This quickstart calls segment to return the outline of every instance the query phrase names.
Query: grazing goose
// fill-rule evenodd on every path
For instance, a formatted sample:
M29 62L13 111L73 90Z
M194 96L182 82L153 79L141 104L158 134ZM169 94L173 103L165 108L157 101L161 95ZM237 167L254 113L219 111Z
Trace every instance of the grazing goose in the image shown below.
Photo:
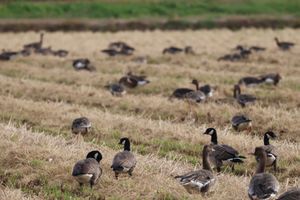
M231 122L233 129L239 132L242 131L246 130L251 131L252 127L252 120L247 117L243 115L235 115L231 120Z
M197 91L192 91L185 94L184 97L187 100L193 102L199 103L205 100L206 98L205 94L201 91L199 90L195 90Z
M193 81L192 79L192 85L193 83L196 87L196 90L199 91L203 92L206 98L207 97L212 97L213 95L213 90L211 86L207 84L203 86L200 87L199 84L198 80L194 79Z
M203 169L198 170L189 172L185 174L178 176L174 177L179 180L180 184L190 193L204 193L209 191L210 187L214 185L215 181L215 178L212 172L208 159L209 154L212 149L209 145L205 145L203 148L202 156L203 164L202 162L203 168Z
M290 49L291 47L295 46L295 43L289 42L280 42L278 38L277 37L273 38L275 39L277 45L280 49L285 51Z
M24 49L32 50L36 51L34 50L38 50L42 48L44 33L41 33L40 36L40 41L38 42L30 43L23 46Z
M240 55L244 56L242 57L247 57L252 53L250 49L246 49L246 48L240 45L239 45L235 48L240 51Z
M227 54L223 56L218 58L217 61L229 61L233 62L242 60L246 58L245 55L239 53L235 53L233 54Z
M123 144L124 146L124 151L118 153L114 156L111 168L112 168L115 173L115 174L116 179L118 179L118 175L121 173L128 173L130 177L131 175L132 177L132 173L135 167L137 162L135 157L130 151L130 143L128 138L121 138L119 144Z
M299 200L300 198L300 189L298 188L292 188L290 189L284 193L279 196L276 200Z
M85 117L79 117L81 118L77 118L73 120L71 128L72 129L72 133L76 135L86 135L89 131L91 127L91 123L89 119Z
M66 50L61 49L59 50L53 51L54 56L62 57L66 57L67 56L69 52Z
M109 90L113 96L122 96L126 94L126 91L124 87L122 87L124 86L118 83L112 83L114 84L109 84L104 87L108 89L109 89Z
M80 58L82 59L77 59L73 60L73 64L72 64L74 69L77 70L82 70L95 71L95 67L91 64L90 60L85 58Z
M264 81L260 78L252 77L244 77L240 79L238 83L240 85L244 84L244 85L248 87L255 86L256 86L263 82Z
M184 49L185 54L194 55L195 55L195 53L192 47L190 46L186 46Z
M20 53L20 52L5 51L3 49L3 51L0 55L0 60L7 61L11 60L17 57Z
M272 73L268 74L262 75L260 77L262 81L263 82L268 84L272 84L276 86L279 82L281 80L281 76L277 73Z
M100 162L102 159L102 154L98 151L92 151L87 154L86 159L78 161L73 168L72 176L79 182L80 186L84 184L90 184L91 189L97 182L102 174L102 170L100 167Z
M267 131L264 135L264 146L261 146L265 151L267 155L266 166L273 166L275 173L277 170L277 163L278 155L275 146L271 145L269 141L271 139L275 139L277 137L275 133L271 131Z
M234 169L234 164L237 163L243 163L245 158L244 156L240 156L237 150L236 150L230 146L222 144L223 145L219 145L218 142L217 137L217 133L215 129L213 128L209 128L203 133L211 136L211 143L213 150L209 157L210 160L217 169L218 172L220 172L223 165L223 163L229 164L231 167L233 171Z
M164 49L162 53L165 54L176 54L180 53L184 51L182 48L177 48L179 47L170 46L172 47L166 48Z
M248 94L241 94L241 90L239 85L235 85L234 88L234 94L233 96L242 107L245 107L247 105L252 104L256 101L256 97L253 96Z
M249 49L249 50L257 52L261 51L265 51L266 49L266 48L258 46L251 46Z
M276 196L279 190L279 184L277 180L272 174L266 173L264 172L266 163L267 157L265 150L263 148L257 147L255 150L254 154L259 161L255 174L252 178L249 185L248 191L248 195L251 200L266 200L272 198Z
M150 83L150 81L145 79L148 77L144 76L141 76L133 75L132 72L128 72L126 76L122 77L119 81L119 83L125 86L125 87L132 88Z

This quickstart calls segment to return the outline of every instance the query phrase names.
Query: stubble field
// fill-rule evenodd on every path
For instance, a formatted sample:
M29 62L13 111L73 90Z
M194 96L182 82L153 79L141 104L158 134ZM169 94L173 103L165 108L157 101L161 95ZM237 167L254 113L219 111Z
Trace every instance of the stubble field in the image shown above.
M66 49L71 53L65 58L35 55L18 58L12 61L0 62L0 131L1 135L0 146L0 199L177 199L242 200L247 198L247 187L256 165L255 159L248 154L257 146L262 145L262 137L265 131L272 130L280 137L271 143L279 149L279 171L276 175L281 184L281 192L292 186L300 186L300 55L300 31L291 29L277 30L244 29L236 32L225 30L131 32L105 33L45 33L45 47L50 46L54 49ZM203 145L210 143L210 138L202 134L208 126L217 128L220 143L229 144L239 150L241 154L247 156L247 161L234 172L228 169L217 175L217 183L213 189L206 197L188 194L173 177L184 172L201 167L200 153ZM92 191L87 187L80 191L77 183L71 176L72 167L76 161L84 158L87 152L96 148L104 155L101 163L104 173L99 182ZM242 88L242 92L253 94L259 99L255 105L243 108L232 99L233 85L243 76L253 76L274 72L279 73L283 78L277 87L264 85L252 88ZM132 142L132 148L137 157L138 163L132 178L125 176L116 181L110 167L113 156L122 148L117 143L122 136L129 137ZM193 78L199 79L200 85L209 84L214 86L216 91L213 97L206 102L195 105L190 105L183 101L169 101L168 98L174 89L181 87L194 87L190 83ZM128 90L124 97L113 97L104 87L107 83L115 82L128 71L149 76L150 84L136 89ZM265 46L267 50L261 53L255 53L245 60L237 62L218 62L217 58L227 53L238 44ZM20 50L24 44L38 40L38 33L0 33L0 47L9 50ZM84 142L73 143L70 127L73 118L87 116L92 122L92 132L84 138ZM136 48L135 56L110 58L100 52L111 42L122 40ZM230 118L237 113L247 114L253 121L253 130L249 133L238 133L231 129ZM182 47L190 45L194 48L196 55L161 55L162 49L172 45ZM72 59L88 57L96 68L96 72L75 71L72 66ZM298 44L290 52L283 52L278 49L274 40L275 35L280 39L294 42ZM135 63L135 57L146 56L148 63Z

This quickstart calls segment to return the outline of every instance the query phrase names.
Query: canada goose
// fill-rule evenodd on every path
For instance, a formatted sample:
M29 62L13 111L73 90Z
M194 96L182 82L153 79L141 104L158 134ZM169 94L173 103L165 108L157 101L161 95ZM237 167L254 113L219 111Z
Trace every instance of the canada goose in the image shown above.
M175 178L179 180L181 185L190 193L204 193L209 191L210 187L214 185L215 181L215 178L212 172L208 159L209 154L212 150L211 146L207 145L204 145L202 153L202 157L203 163L202 162L203 169L198 170L189 172L185 174L179 176L175 176Z
M252 178L249 185L248 191L248 195L251 200L265 200L276 196L279 190L279 184L277 180L272 174L266 173L264 172L265 170L266 161L267 157L265 150L263 148L257 147L255 150L254 154L259 161L255 174Z
M213 128L209 128L203 133L211 136L211 144L213 149L212 152L209 157L210 160L217 169L218 172L220 172L224 162L224 164L226 163L230 165L232 169L233 171L234 169L234 164L237 163L243 163L245 158L244 156L240 156L237 150L236 150L230 146L222 144L223 145L219 145L218 142L217 137L217 133L215 129Z
M121 84L117 83L112 83L114 84L109 84L104 87L110 90L108 91L110 91L112 95L117 96L122 96L126 94L126 90L125 89Z
M74 69L77 70L82 70L95 71L95 67L91 64L90 60L85 58L80 58L82 59L77 59L73 60L73 64L72 64Z
M260 77L263 82L268 84L272 84L276 86L278 84L282 77L277 73L272 73L268 74L262 75Z
M59 50L53 51L53 53L55 56L62 57L66 57L67 56L69 52L66 50L61 49Z
M248 94L241 94L241 90L239 85L235 85L234 88L234 94L233 96L242 107L245 107L247 105L252 104L256 101L256 97L253 96Z
M172 46L164 49L163 48L163 52L161 53L166 54L176 54L180 53L184 51L182 48L179 48L177 47Z
M72 176L79 182L80 186L81 186L85 183L89 183L91 188L97 183L99 179L102 174L102 170L100 167L100 162L102 159L102 155L99 151L95 150L97 151L92 151L87 154L86 159L78 161L73 168Z
M277 37L273 38L275 39L277 45L280 49L285 51L290 49L291 47L295 46L295 43L289 42L280 42L278 38Z
M299 200L300 198L300 188L292 188L290 189L284 193L280 195L277 199L278 200Z
M243 115L236 115L231 119L231 123L234 130L238 131L242 131L246 130L251 131L252 127L252 120L247 117Z
M77 118L73 120L71 128L72 129L72 133L76 135L82 134L80 135L86 135L89 131L91 127L91 123L89 119L85 117L79 117L81 118Z
M264 81L260 78L252 77L244 77L240 79L238 83L240 85L244 84L244 85L248 87L252 86L256 86Z
M23 46L24 49L27 49L38 50L42 48L44 33L41 33L40 36L40 41L38 42L30 43Z
M125 87L132 88L143 85L149 84L150 82L150 81L145 79L148 77L144 76L141 76L133 75L132 72L128 72L126 76L122 77L119 81L119 83L125 86Z
M258 46L251 46L249 49L249 50L257 52L261 51L265 51L266 49L266 48Z
M265 151L267 155L266 166L273 166L275 173L277 170L277 163L278 155L275 146L271 145L269 141L271 139L275 139L277 137L275 133L271 131L267 131L264 135L264 146L261 146Z
M124 146L124 151L118 153L114 156L111 168L112 168L115 173L116 180L117 178L118 180L118 175L121 173L128 173L130 177L131 175L132 177L132 173L135 167L137 162L135 157L130 151L130 142L128 138L121 138L119 144L123 144Z

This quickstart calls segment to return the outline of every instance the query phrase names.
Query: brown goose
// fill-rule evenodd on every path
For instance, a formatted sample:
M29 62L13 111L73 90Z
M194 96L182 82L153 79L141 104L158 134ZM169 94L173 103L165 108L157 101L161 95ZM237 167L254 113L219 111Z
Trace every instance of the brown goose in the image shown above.
M248 94L241 94L241 90L239 85L235 85L234 88L234 92L233 96L242 107L246 107L244 106L249 105L255 103L256 99L257 98L253 96Z
M234 169L234 164L237 163L243 163L245 158L244 156L239 155L239 152L230 146L224 144L220 145L218 143L217 137L217 133L215 129L213 128L209 128L203 133L211 136L211 144L213 149L212 152L209 157L210 160L217 169L218 172L220 172L223 165L224 164L229 164L231 167L233 171Z
M275 39L277 45L280 49L284 51L288 50L292 47L295 46L295 43L289 42L280 42L278 38L277 37L273 38Z
M25 49L35 50L33 51L38 50L42 48L43 41L44 35L44 33L41 33L40 36L40 41L38 42L30 43L23 46L24 50Z
M86 135L89 131L91 127L91 123L89 119L85 117L79 117L81 118L77 118L73 120L71 128L72 129L72 133L76 135Z
M184 49L172 46L164 49L163 48L163 52L161 53L166 54L176 54L180 53L184 51Z
M264 51L267 49L265 47L255 46L251 46L249 49L252 51L258 52L260 51Z
M66 50L60 49L60 50L53 51L54 56L63 57L65 57L70 53Z
M264 200L275 197L277 194L279 190L279 183L275 177L271 174L267 173L264 172L266 163L267 157L265 150L263 148L257 147L258 148L255 148L254 156L255 155L257 160L259 160L255 174L252 178L249 185L248 191L248 195L251 200Z
M244 77L239 80L238 84L241 85L243 84L248 87L255 86L256 86L262 83L263 82L265 81L261 78L253 77L248 76L250 77Z
M231 122L233 129L239 132L242 131L246 130L251 131L252 129L252 120L247 117L243 115L235 115L231 120Z
M267 155L266 166L273 166L275 173L277 170L277 163L278 155L275 146L271 145L269 141L271 139L275 139L277 137L275 133L271 131L267 131L264 135L264 146L261 146L265 151Z
M144 76L141 76L133 75L132 72L128 72L126 76L124 76L119 80L119 84L121 84L125 86L126 87L130 88L134 88L138 86L145 85L150 83L150 81L146 79L148 77Z
M199 84L198 80L195 79L192 81L192 85L193 83L196 87L196 90L199 91L203 92L206 98L207 97L212 97L213 95L213 90L211 86L207 84L203 86L200 87Z
M102 154L98 151L92 151L87 154L86 159L78 161L73 168L72 176L79 182L80 186L81 186L86 183L86 184L90 184L91 189L96 183L97 183L102 173L102 169L100 168L100 164L99 164L102 159Z
M299 200L300 198L300 189L298 188L292 188L290 189L284 193L280 195L277 199L278 200Z
M203 169L198 170L189 172L185 174L178 176L174 177L179 180L180 184L190 193L203 193L208 192L210 188L214 185L215 181L215 178L212 172L208 159L209 153L212 149L209 145L205 145L203 148L202 156L203 164L202 162L203 168Z
M130 151L130 143L128 138L121 138L119 144L123 144L124 146L124 151L118 153L114 156L111 168L112 168L115 173L116 180L117 178L118 180L118 175L121 173L128 173L130 177L131 175L132 177L132 173L135 167L137 162L135 156Z
M194 55L196 54L192 47L190 46L186 46L184 49L185 54Z
M276 86L278 84L282 77L277 73L272 73L268 74L262 75L260 77L263 82L268 84L272 84Z

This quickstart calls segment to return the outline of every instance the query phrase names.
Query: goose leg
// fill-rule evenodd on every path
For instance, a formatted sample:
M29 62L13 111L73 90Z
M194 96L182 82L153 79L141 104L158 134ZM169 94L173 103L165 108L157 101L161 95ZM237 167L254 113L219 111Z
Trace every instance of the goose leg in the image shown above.
M115 177L118 181L118 174L119 173L115 172Z

